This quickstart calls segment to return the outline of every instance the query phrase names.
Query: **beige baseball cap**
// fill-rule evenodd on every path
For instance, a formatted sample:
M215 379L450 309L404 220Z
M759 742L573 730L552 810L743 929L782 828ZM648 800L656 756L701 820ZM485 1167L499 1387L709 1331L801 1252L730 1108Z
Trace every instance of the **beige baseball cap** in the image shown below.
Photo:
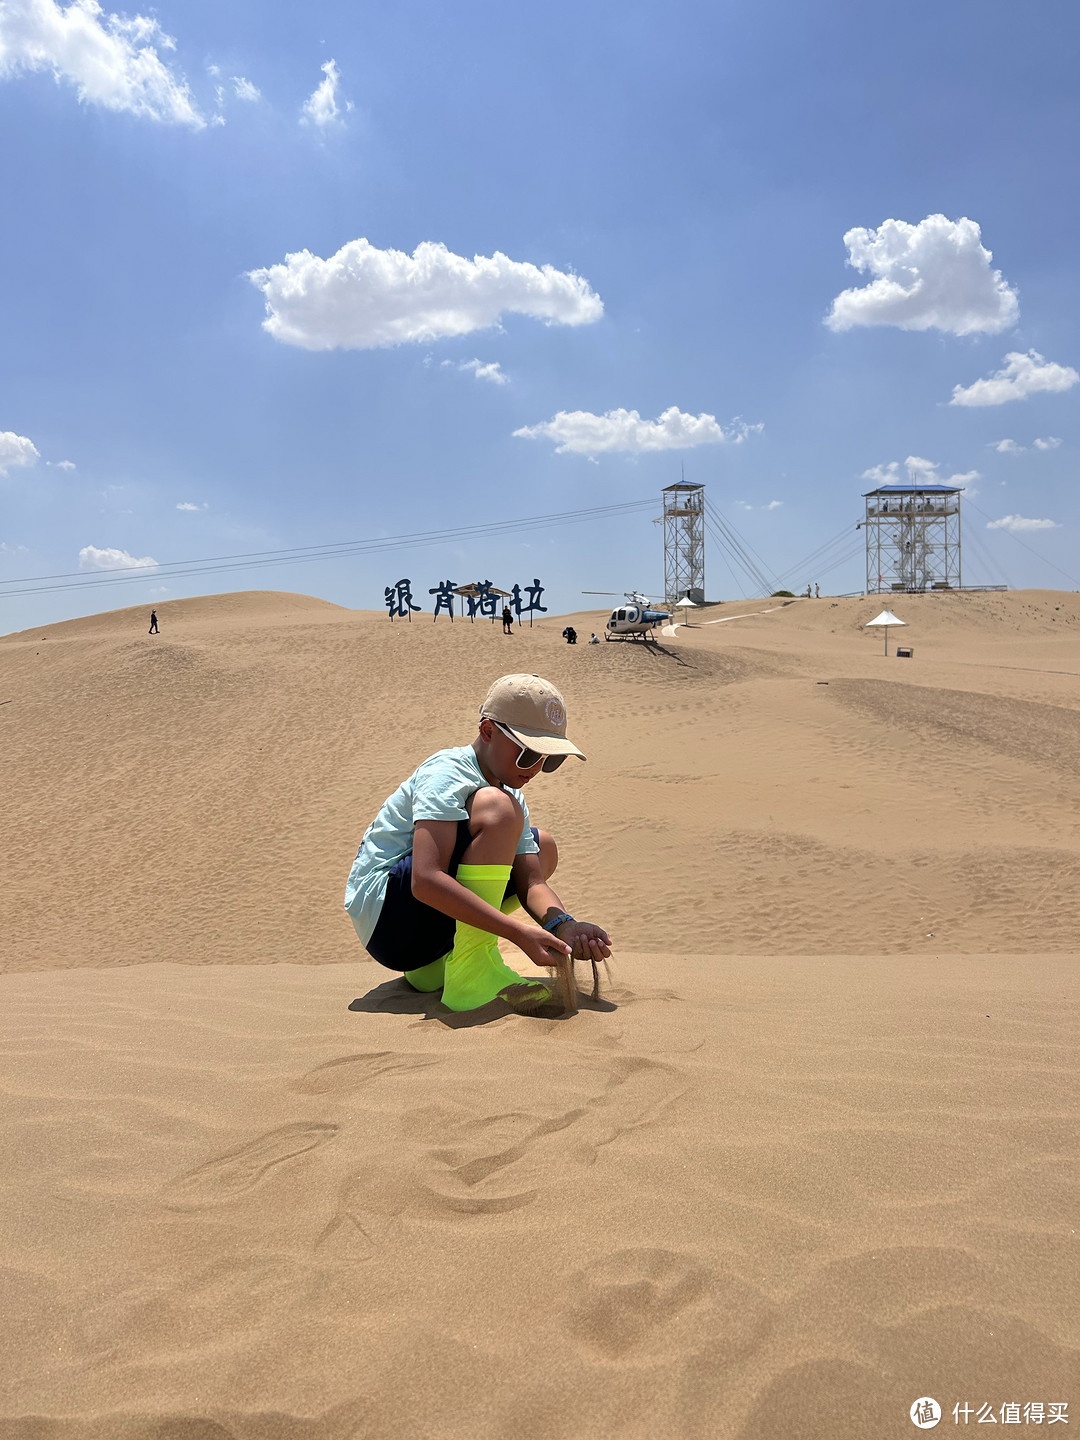
M585 756L566 736L566 706L561 693L549 682L537 676L528 674L513 674L500 677L491 687L480 709L480 717L496 720L523 745L545 755L572 755L585 760Z

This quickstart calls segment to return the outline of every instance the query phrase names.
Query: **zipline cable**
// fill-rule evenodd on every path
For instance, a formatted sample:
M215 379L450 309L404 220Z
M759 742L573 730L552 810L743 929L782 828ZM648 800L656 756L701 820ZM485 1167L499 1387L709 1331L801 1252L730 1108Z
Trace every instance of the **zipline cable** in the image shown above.
M281 550L246 553L186 561L163 562L148 566L124 566L89 574L74 572L0 582L0 597L143 582L152 577L177 578L192 575L262 568L376 553L405 548L424 548L445 543L454 543L526 529L530 530L607 518L652 507L651 499L619 504L436 531L412 532L395 536ZM36 582L56 580L70 583L42 584Z
M1051 561L1024 541L1012 530L999 525L969 497L965 497L965 503L974 509L996 528L1006 530L1013 540L1066 578L1075 586L1080 586L1080 580L1073 576Z

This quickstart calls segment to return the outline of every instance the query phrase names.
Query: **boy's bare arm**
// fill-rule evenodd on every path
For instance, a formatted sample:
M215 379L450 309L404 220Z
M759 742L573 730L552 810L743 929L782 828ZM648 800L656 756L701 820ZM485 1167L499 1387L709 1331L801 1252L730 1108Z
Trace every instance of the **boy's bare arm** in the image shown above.
M563 903L544 877L539 855L534 854L517 856L514 863L513 876L518 896L527 912L541 925L566 910ZM600 927L589 922L573 920L558 927L558 937L568 944L575 959L592 960L605 959L610 956L610 936Z

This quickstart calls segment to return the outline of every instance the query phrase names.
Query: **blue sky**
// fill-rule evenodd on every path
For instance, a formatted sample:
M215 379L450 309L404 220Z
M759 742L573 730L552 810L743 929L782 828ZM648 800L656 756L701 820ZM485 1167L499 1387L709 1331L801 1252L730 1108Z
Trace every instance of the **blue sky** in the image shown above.
M793 589L817 579L828 592L860 588L861 556L828 574L790 568L859 519L868 474L959 476L968 490L966 580L1078 587L1076 459L1080 389L1077 130L1080 19L1074 4L918 3L896 8L765 0L752 3L507 6L170 3L116 15L48 0L0 0L0 264L0 632L117 606L227 589L293 588L351 606L379 608L385 585L408 574L419 592L441 580L544 581L553 610L580 609L582 589L662 589L662 542L645 509L586 524L274 568L177 577L147 564L112 586L44 592L7 582L54 574L104 578L106 568L391 536L649 498L685 473ZM729 598L750 587L708 548L707 592Z

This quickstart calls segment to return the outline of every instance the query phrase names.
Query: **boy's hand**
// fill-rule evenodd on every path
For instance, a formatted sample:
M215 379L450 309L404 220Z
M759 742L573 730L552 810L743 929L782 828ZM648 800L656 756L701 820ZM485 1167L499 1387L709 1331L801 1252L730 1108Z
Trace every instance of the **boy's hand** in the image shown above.
M520 924L519 933L514 936L514 942L536 966L551 968L556 965L559 958L563 958L571 954L571 947L561 939L534 925Z
M595 961L610 958L610 935L599 926L586 922L574 920L566 922L558 928L559 938L566 941L575 960Z

